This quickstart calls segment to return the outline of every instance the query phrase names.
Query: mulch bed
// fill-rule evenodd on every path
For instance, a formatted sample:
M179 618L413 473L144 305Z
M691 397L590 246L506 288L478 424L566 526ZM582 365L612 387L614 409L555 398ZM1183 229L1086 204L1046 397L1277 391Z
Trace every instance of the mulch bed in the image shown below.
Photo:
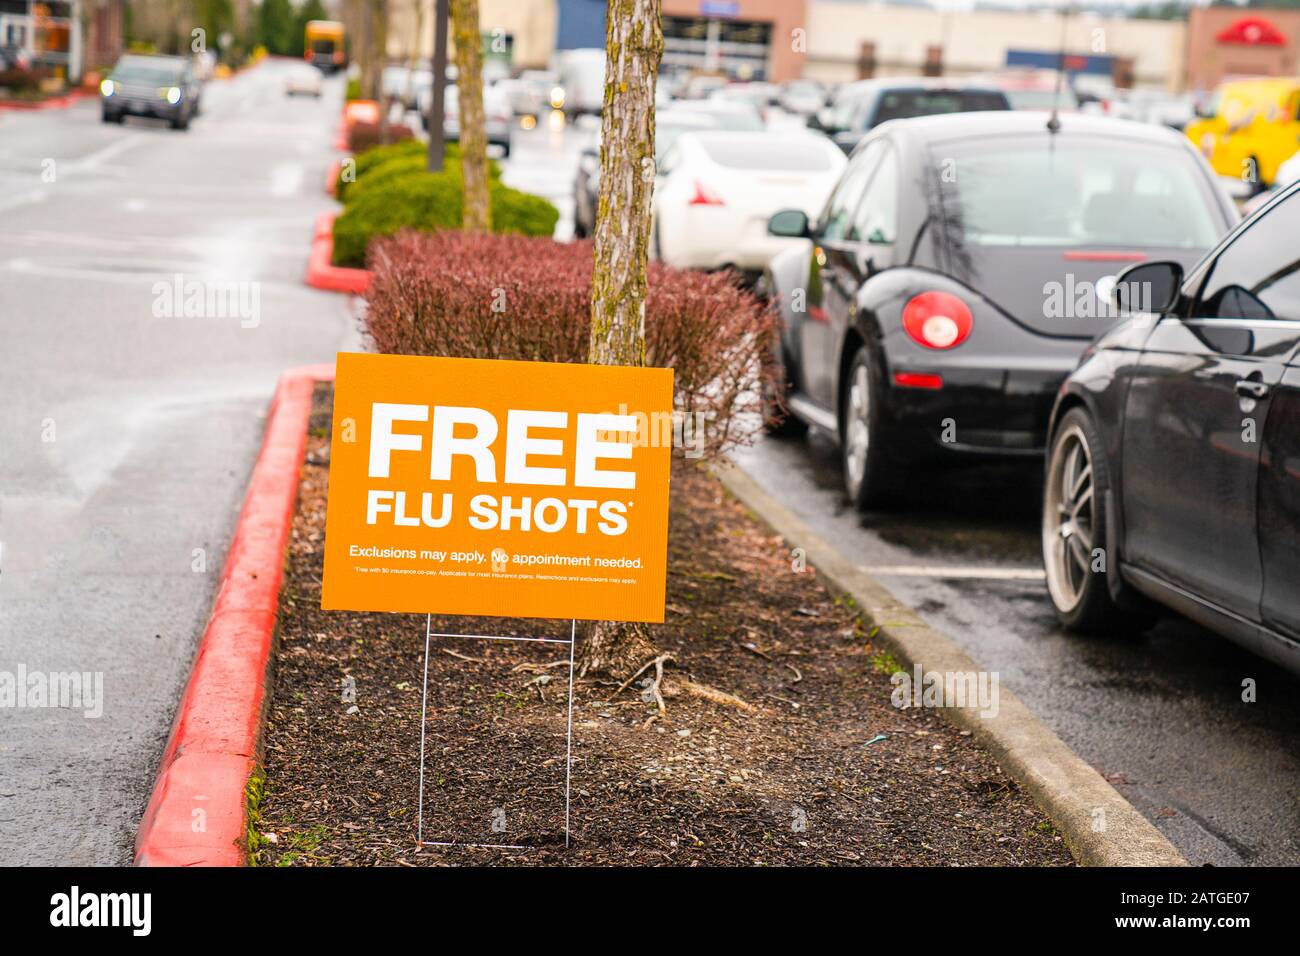
M266 778L254 831L253 860L262 865L611 865L1072 865L1072 859L1050 822L975 740L951 726L935 711L890 705L892 660L872 645L852 607L831 597L811 573L794 573L789 548L725 494L709 473L686 462L673 472L667 623L651 629L658 648L675 657L674 685L694 682L740 698L749 708L681 692L667 698L665 715L639 680L621 691L616 680L577 680L573 716L571 844L564 846L564 795L568 646L434 637L429 661L423 847L416 844L425 619L419 616L319 610L328 468L331 389L318 388L285 581L264 763ZM434 617L433 632L568 637L570 623ZM522 850L431 846L433 842L518 845Z

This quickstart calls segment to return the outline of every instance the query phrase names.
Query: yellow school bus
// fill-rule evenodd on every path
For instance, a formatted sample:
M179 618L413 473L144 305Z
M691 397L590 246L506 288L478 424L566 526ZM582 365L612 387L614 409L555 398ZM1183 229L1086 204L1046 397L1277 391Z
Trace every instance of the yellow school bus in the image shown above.
M332 72L346 67L345 39L345 29L343 23L337 21L314 20L307 22L305 28L305 59L325 72Z

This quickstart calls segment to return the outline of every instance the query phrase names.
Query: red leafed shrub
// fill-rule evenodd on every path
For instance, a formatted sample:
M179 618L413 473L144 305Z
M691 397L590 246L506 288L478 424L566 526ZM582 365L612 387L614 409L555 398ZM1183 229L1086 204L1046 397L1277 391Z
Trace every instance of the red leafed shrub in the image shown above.
M508 235L479 235L447 230L434 233L405 232L372 242L368 264L373 273L364 325L373 346L383 353L579 363L587 361L592 257L591 242L558 243L550 239ZM762 423L762 395L774 382L775 315L727 274L680 271L651 263L646 308L647 365L674 368L675 412L686 417L685 431L676 433L691 456L713 456L752 439Z
M359 154L380 144L380 128L378 123L362 122L355 122L348 131L348 148L355 154ZM387 131L387 143L393 143L403 140L411 139L414 135L414 131L410 127L403 124L389 123Z

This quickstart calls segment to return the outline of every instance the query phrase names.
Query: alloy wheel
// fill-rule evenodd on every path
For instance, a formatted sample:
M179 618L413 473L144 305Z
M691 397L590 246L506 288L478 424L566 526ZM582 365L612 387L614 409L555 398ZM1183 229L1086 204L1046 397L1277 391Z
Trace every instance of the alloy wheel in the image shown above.
M1076 423L1072 423L1059 436L1054 446L1048 477L1042 524L1043 552L1050 594L1059 611L1068 612L1074 609L1082 599L1090 576L1095 534L1095 503L1092 459L1085 431Z

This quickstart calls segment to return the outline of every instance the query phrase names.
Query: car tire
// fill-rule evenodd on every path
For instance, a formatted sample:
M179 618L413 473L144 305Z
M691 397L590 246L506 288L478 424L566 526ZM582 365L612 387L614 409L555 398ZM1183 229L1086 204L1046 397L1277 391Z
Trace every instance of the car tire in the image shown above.
M1119 606L1111 595L1107 579L1107 567L1114 558L1107 542L1106 499L1111 486L1104 446L1091 414L1084 407L1074 407L1061 418L1049 444L1041 526L1042 551L1049 595L1060 624L1069 630L1090 633L1140 630L1151 623L1151 615Z
M102 122L120 124L124 122L124 117L122 113L114 113L107 111L103 111L102 116Z
M874 349L864 344L856 352L841 387L840 412L839 416L841 459L846 495L857 508L864 510L886 504L896 491L899 464L887 450L884 423L885 397L881 364L877 361Z
M185 115L180 115L170 121L171 128L175 130L182 131L187 130L189 125L189 117Z

